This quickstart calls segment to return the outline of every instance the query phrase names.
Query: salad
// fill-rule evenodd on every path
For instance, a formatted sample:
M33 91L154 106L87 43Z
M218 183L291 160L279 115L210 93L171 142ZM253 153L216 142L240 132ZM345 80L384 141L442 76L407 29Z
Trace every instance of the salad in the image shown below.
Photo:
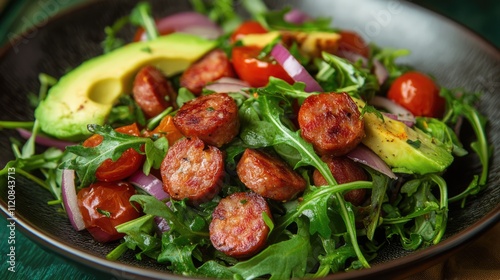
M154 20L149 3L141 2L126 16L107 28L102 56L90 59L58 79L40 73L41 89L33 123L0 121L0 127L17 129L28 141L12 145L15 156L0 172L0 176L7 176L11 168L51 192L55 199L47 203L63 207L74 230L89 232L97 242L117 244L106 257L113 261L130 252L138 259L150 258L164 264L174 273L198 277L251 279L264 277L274 279L322 277L332 273L368 268L386 242L397 240L408 251L438 244L445 233L449 203L461 203L484 188L487 182L491 147L486 140L486 118L474 108L481 95L442 87L431 76L395 61L409 51L382 48L366 42L355 32L333 28L330 18L313 18L304 11L288 8L272 12L261 1L241 1L253 19L241 19L224 0L206 2L192 0L194 10ZM476 152L483 171L472 178L468 188L454 197L448 197L447 184L443 177L455 158ZM468 148L463 146L458 136L462 122L469 122L477 138ZM138 29L131 43L120 38L120 30L131 26ZM40 154L35 153L35 143L50 147Z

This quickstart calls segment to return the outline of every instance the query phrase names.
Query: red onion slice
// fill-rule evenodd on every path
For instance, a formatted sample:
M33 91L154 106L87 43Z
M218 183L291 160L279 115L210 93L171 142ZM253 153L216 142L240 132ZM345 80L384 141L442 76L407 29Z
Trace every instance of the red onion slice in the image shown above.
M70 222L75 230L80 231L86 228L83 219L83 217L78 206L76 190L75 181L75 170L66 169L62 171L62 182L61 186L63 203Z
M163 186L162 181L155 176L151 174L145 175L142 170L138 170L127 180L132 184L137 187L138 187L146 192L151 195L162 201L169 198L169 195L163 190Z
M392 179L397 179L397 177L392 171L386 163L376 154L364 145L358 145L354 150L350 151L347 155L347 157L354 161L368 166Z
M153 196L162 201L169 198L169 195L163 190L163 186L162 181L155 176L151 174L145 175L142 170L139 170L131 176L128 181L135 186L138 187ZM170 230L169 224L164 218L157 216L154 219L154 220L160 233ZM170 204L167 202L167 206Z
M389 75L389 73L385 66L378 60L377 59L373 59L373 65L374 67L373 71L379 83L379 85L381 85L388 79Z
M178 32L182 32L200 36L209 39L215 39L222 35L223 33L222 29L216 24L212 21L206 16L196 12L189 11L187 12L182 12L167 16L158 20L156 23L157 28L160 32L160 34L162 30L173 30ZM147 36L144 32L141 37L141 40L147 40Z
M49 147L53 147L57 148L64 151L67 146L76 145L76 143L52 138L42 135L37 134L35 138L35 142L43 146ZM32 132L30 131L25 129L19 128L17 129L16 129L22 138L27 139L31 138Z
M280 44L276 44L271 51L271 54L276 60L284 69L288 73L291 78L298 82L302 82L306 84L305 91L308 92L323 92L322 87L318 83L296 59L291 54L284 46Z
M291 23L297 24L301 24L311 19L311 18L308 14L298 9L294 8L284 15L284 20Z
M250 87L250 85L246 82L242 80L236 78L228 77L223 77L219 79L213 82L216 83L227 83L240 85L243 87Z
M386 110L391 114L396 115L398 120L403 122L410 127L414 125L416 121L415 116L409 111L400 105L389 99L384 97L379 96L375 96L369 101L370 105L377 107L382 108Z
M227 83L212 83L204 87L205 89L213 91L217 93L231 93L231 92L235 93L239 93L246 94L243 90L245 88L249 88L237 84Z

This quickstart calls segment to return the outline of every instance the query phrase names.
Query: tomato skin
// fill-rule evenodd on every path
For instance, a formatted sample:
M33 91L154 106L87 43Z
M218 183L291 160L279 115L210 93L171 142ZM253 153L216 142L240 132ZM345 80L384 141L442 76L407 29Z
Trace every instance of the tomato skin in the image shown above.
M340 33L341 37L337 44L339 44L337 53L341 53L343 51L353 52L354 53L359 54L365 57L369 57L370 51L369 47L358 33L351 31L346 30L342 30Z
M425 74L415 71L411 71L402 75L395 80L389 89L387 97L405 108L416 116L421 116L438 118L443 116L445 108L445 99L439 95L439 88L433 80Z
M123 223L139 217L142 214L136 210L129 200L132 195L136 194L136 190L131 184L124 182L96 182L78 192L77 197L78 205L84 221L86 229L88 230L96 241L104 243L116 240L122 238L124 234L117 232L115 227ZM109 213L109 217L105 214Z
M232 60L234 68L240 79L244 80L253 87L262 87L267 85L270 76L282 79L291 84L295 81L289 76L282 66L272 59L268 58L258 59L261 49L260 47L252 46L238 46L232 48Z
M127 178L140 168L144 160L144 156L133 149L129 148L123 152L119 159L113 162L110 158L106 160L96 169L96 178L100 181L109 182L121 180ZM140 132L136 123L114 129L118 132L135 136L139 136ZM103 136L96 134L93 135L83 142L83 147L94 147L99 145L103 140Z
M251 34L261 34L269 32L257 21L249 20L251 21L246 21L241 24L232 34L230 38L230 42L234 43L239 40L246 35Z
M174 144L175 142L183 137L182 133L178 130L173 121L173 117L169 115L166 115L160 122L157 127L150 131L145 131L144 134L145 137L152 137L155 135L161 136L165 137L168 141L170 146Z

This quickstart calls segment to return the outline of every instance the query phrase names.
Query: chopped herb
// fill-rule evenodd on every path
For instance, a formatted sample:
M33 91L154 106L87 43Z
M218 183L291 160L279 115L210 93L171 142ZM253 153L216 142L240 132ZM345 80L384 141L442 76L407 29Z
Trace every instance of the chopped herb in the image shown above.
M417 139L417 140L414 141L409 139L408 138L407 142L409 145L417 149L421 147L421 141Z
M111 213L108 211L98 208L97 209L96 208L97 212L107 217L108 218L112 217L111 216Z

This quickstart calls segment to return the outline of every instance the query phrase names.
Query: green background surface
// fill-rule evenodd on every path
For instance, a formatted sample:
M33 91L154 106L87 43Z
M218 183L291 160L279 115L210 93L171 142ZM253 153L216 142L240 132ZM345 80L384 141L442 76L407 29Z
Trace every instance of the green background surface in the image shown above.
M6 242L9 233L6 219L0 218L0 238L1 242L0 251L2 262L0 266L0 279L112 279L113 277L100 274L74 264L57 255L43 249L23 235L18 229L16 233L16 273L11 273L7 271L8 264L5 260L8 249ZM482 0L477 1L465 0L443 0L439 1L423 0L411 1L444 15L468 27L485 38L498 48L500 44L500 0ZM0 43L3 44L8 41L9 36L16 34L45 19L42 15L49 17L61 12L72 6L85 2L85 0L40 0L36 1L14 0L0 16ZM2 4L2 0L0 0L0 8Z

